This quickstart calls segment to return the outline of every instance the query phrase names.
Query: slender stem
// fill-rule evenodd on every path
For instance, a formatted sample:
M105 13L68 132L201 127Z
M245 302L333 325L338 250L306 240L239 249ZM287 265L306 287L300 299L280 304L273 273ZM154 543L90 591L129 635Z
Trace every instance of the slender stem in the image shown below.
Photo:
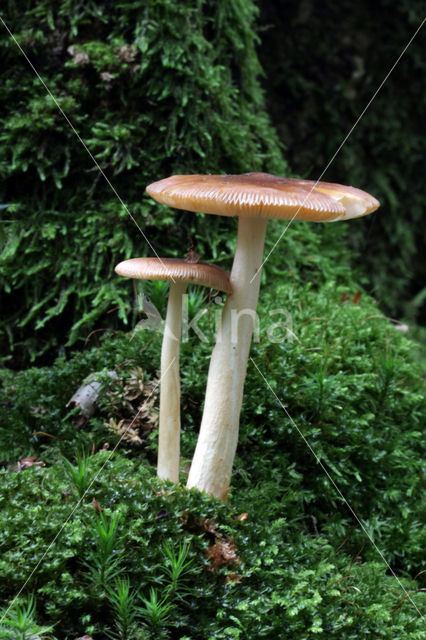
M187 483L188 488L196 487L221 499L226 499L230 484L233 462L238 440L239 422L247 364L253 330L256 320L256 312L259 290L264 241L267 220L263 218L239 218L237 246L231 274L232 294L228 296L223 312L221 328L217 336L210 363L203 416L198 440ZM256 273L255 279L249 283Z
M166 319L162 344L161 361L160 404L157 474L160 478L178 482L179 476L180 434L180 375L179 362L180 340L182 325L182 297L187 287L186 282L170 282L170 287Z

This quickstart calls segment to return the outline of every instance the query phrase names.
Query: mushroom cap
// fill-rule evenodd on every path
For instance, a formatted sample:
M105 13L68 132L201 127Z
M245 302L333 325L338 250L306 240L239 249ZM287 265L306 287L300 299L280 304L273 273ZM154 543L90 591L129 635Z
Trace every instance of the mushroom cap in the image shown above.
M338 184L280 177L265 173L249 173L240 175L176 175L153 183L146 188L148 194L155 200L175 208L218 215L233 216L306 220L316 222L324 222L363 216L375 210L381 205L374 197L359 189Z
M192 263L183 259L167 258L149 258L135 258L129 259L118 264L115 268L115 272L121 276L145 280L163 280L184 282L204 286L228 293L232 293L232 287L228 273L218 266L201 262Z

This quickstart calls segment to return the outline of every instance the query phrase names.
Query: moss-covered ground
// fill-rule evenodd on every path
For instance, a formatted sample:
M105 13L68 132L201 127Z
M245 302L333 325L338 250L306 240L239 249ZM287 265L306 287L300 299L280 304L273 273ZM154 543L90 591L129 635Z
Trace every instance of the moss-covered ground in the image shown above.
M343 260L344 246L334 240L338 225L324 227L320 233L308 225L293 225L267 263L261 297L259 342L253 344L242 415L240 440L230 495L226 505L183 486L194 449L213 334L216 303L191 290L188 303L190 320L205 307L199 327L206 339L204 343L191 329L182 347L183 423L181 485L162 484L155 476L158 367L161 333L138 327L138 317L128 332L106 333L95 347L58 360L52 367L29 369L18 374L3 369L1 436L1 596L5 607L13 603L2 622L2 637L13 637L12 625L30 609L30 619L53 631L39 632L40 637L74 639L87 633L94 638L273 638L422 638L424 633L425 589L424 557L426 522L424 448L426 405L422 375L411 354L415 346L380 311ZM93 417L84 422L66 403L88 374L98 371L105 388ZM164 292L158 285L144 290L163 313ZM282 230L278 224L271 224L267 244L271 248ZM43 466L21 462L32 454ZM115 370L117 380L105 372Z

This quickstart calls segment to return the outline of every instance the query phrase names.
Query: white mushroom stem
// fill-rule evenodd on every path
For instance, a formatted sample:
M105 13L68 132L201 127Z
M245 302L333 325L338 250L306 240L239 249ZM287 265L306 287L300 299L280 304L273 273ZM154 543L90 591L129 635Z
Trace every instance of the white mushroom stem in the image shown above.
M179 362L180 340L182 325L182 297L186 290L188 283L176 281L170 283L170 287L166 319L163 338L161 356L160 402L159 431L157 474L160 478L178 482L179 476L180 441L180 375Z
M195 487L223 500L226 499L230 484L233 462L238 441L239 421L243 395L243 391L252 336L256 321L256 312L261 276L264 241L267 223L267 218L239 218L237 246L230 279L234 292L228 296L223 312L220 331L217 336L210 363L203 416L198 440L187 483L188 488Z

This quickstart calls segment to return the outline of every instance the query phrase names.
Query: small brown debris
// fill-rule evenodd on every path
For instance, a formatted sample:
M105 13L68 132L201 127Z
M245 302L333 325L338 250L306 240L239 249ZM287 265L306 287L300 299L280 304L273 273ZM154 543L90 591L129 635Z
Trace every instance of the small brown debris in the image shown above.
M125 420L123 419L117 422L112 418L106 423L104 423L108 430L115 434L115 435L135 446L138 446L142 444L142 439L140 438L138 430L130 426L133 423L129 420ZM134 421L137 425L139 427L139 421Z
M129 45L125 44L120 47L118 54L119 59L123 62L125 62L129 63L134 61L137 55L138 51L136 47L132 45Z
M82 51L80 51L75 47L72 45L67 48L67 52L72 56L72 60L76 65L81 66L86 66L90 62L88 54Z
M214 534L216 536L217 523L211 518L207 518L203 520L199 520L202 530L208 533Z
M195 252L194 248L194 244L192 238L191 239L191 244L187 251L187 256L185 260L185 262L194 264L199 262L201 256Z
M215 539L219 534L216 533L217 525L213 518L209 518L189 517L190 515L187 510L182 513L180 520L186 528L193 532L197 534L208 534Z
M243 521L247 520L249 514L247 512L243 512L237 516L237 518L239 521Z
M182 513L180 520L184 527L194 533L206 535L209 539L210 543L205 553L209 560L208 570L213 572L217 571L220 567L225 566L232 569L237 565L241 563L233 538L225 535L219 531L216 521L212 518L191 517L191 515L187 510ZM237 578L229 577L228 581L239 581ZM240 516L249 516L244 513Z
M209 570L213 572L217 571L220 567L225 566L232 568L241 563L241 560L237 554L237 550L232 537L230 538L217 539L216 542L207 549L206 554L210 561Z
M44 431L35 431L30 435L32 436L37 435L41 435L59 440L62 439L57 436L51 434Z
M104 401L104 408L110 411L116 417L111 417L108 422L104 423L105 427L117 436L134 446L140 446L158 422L158 412L155 407L158 395L158 381L154 380L144 383L144 374L140 366L130 370L124 379L120 380L106 395ZM123 414L130 414L130 417L124 419Z
M115 77L114 75L107 71L100 73L100 77L103 82L106 89L110 89L111 88L111 84Z
M236 574L235 572L231 572L227 574L225 581L225 583L231 583L229 582L237 583L237 584L241 583L242 579L243 576L240 574Z
M97 501L96 498L93 498L92 505L93 503L93 506L98 513L103 512L101 511L105 511L104 510Z
M42 461L37 461L37 460L36 456L30 456L22 459L17 463L17 469L18 471L22 471L33 466L43 467L46 466L46 463Z

